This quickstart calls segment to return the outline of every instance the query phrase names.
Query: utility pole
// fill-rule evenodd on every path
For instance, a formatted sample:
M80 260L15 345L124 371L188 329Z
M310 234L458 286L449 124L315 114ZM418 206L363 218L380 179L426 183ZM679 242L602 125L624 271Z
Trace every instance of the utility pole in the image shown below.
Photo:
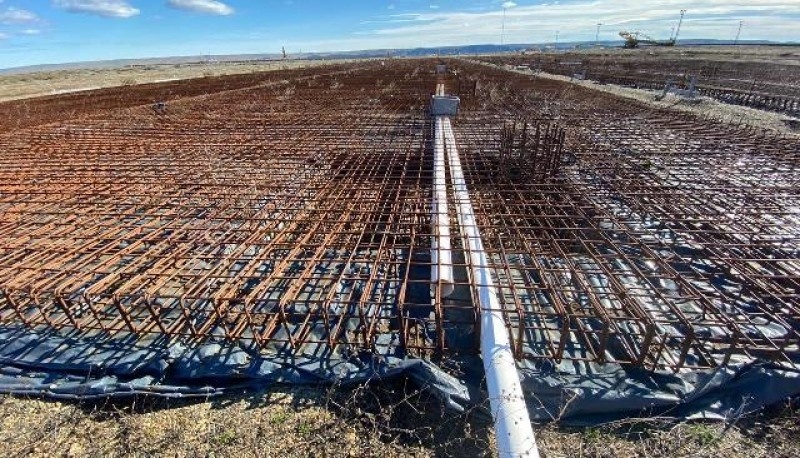
M740 19L737 32L733 45L736 46L738 43L743 24L743 20L742 22Z
M504 43L504 33L505 29L506 11L507 9L504 5L503 10L503 12L501 30L501 34L500 45L502 46Z
M516 2L510 1L506 1L501 5L503 9L500 44L503 45L504 43L505 24L506 20L506 15L507 9L513 8L517 6Z
M556 30L555 35L555 41L554 48L557 53L558 48L558 44L559 32L560 31Z
M680 17L678 25L673 40L673 44L677 44L677 41L680 30L682 23L682 21L687 10L685 9L681 9L680 12Z
M596 47L599 46L599 36L600 30L602 23L597 22L596 26L595 45Z

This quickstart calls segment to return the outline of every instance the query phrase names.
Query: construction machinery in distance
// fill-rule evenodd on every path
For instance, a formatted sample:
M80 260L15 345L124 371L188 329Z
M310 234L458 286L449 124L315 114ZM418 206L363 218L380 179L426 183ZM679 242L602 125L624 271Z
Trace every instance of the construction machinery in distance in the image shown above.
M674 46L676 41L673 37L668 40L657 40L641 32L637 31L632 32L626 31L622 31L618 33L625 41L624 48L629 49L638 48L640 44L644 44L656 46Z
M680 12L680 17L674 36L671 35L668 40L658 40L638 31L628 32L630 31L622 31L618 33L625 41L624 48L629 49L638 48L640 44L644 44L654 46L673 46L676 44L678 36L686 10L682 9Z

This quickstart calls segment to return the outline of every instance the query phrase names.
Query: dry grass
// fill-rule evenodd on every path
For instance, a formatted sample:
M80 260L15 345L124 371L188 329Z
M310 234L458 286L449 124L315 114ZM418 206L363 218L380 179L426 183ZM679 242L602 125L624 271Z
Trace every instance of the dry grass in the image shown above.
M89 69L46 71L22 74L0 75L0 102L39 96L111 87L213 76L241 74L277 70L282 70L321 65L331 62L326 60L304 61L290 61L268 61L228 62L209 64L169 64L147 65L109 69Z
M800 457L800 419L795 408L788 404L775 407L759 414L743 417L732 423L710 422L686 422L676 423L661 419L639 419L627 420L592 428L561 428L551 425L538 431L540 445L548 458L565 457L590 457L595 458L608 457L623 458L646 457L697 457L722 458L745 457L761 458L774 457Z
M213 456L217 457L324 456L371 456L388 458L404 456L491 456L493 447L490 424L480 408L463 414L444 410L436 400L397 382L368 388L274 387L262 392L231 395L218 399L191 401L138 400L121 404L81 404L6 397L0 398L0 441L3 445L3 456L64 457L103 456ZM541 451L544 457L791 457L800 456L800 418L791 406L785 405L760 414L741 418L733 424L713 423L675 423L661 419L629 420L592 428L572 428L551 424L535 427Z
M489 447L486 442L488 424L472 414L458 414L444 411L436 400L398 384L389 384L378 388L340 389L297 387L274 387L262 392L231 395L221 398L195 401L179 400L138 400L127 403L79 404L7 397L0 398L0 439L4 456L64 457L93 456L195 456L240 457L371 456L388 458L405 456L482 456Z

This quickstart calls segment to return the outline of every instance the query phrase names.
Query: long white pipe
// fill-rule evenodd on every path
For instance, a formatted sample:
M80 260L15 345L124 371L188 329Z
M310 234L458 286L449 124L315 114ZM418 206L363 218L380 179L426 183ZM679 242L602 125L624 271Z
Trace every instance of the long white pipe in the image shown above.
M432 242L431 294L435 301L436 290L441 284L441 297L446 297L454 292L454 280L451 247L451 240L447 199L447 191L445 174L446 170L444 140L441 121L441 117L437 117L435 125L434 146L434 190L431 213L432 217L432 226L435 232Z
M450 119L442 116L441 121L456 201L459 226L468 245L473 279L478 290L481 331L481 351L486 377L491 409L494 421L499 457L539 457L538 451L502 312L497 290L491 275L463 173Z

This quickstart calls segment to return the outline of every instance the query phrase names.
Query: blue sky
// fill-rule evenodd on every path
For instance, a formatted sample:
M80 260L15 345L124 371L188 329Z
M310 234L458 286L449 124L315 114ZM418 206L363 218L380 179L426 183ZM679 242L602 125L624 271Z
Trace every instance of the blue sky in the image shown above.
M688 9L680 38L734 38L740 20L744 22L741 39L772 39L782 41L800 41L800 0L624 0L521 0L511 1L489 0L65 0L0 0L0 68L39 64L125 58L208 54L275 53L284 45L289 53L320 51L499 43L505 10L505 43L551 42L559 31L559 41L590 41L594 39L597 23L601 23L600 39L615 39L620 30L641 30L659 38L667 38L676 23L680 8Z

